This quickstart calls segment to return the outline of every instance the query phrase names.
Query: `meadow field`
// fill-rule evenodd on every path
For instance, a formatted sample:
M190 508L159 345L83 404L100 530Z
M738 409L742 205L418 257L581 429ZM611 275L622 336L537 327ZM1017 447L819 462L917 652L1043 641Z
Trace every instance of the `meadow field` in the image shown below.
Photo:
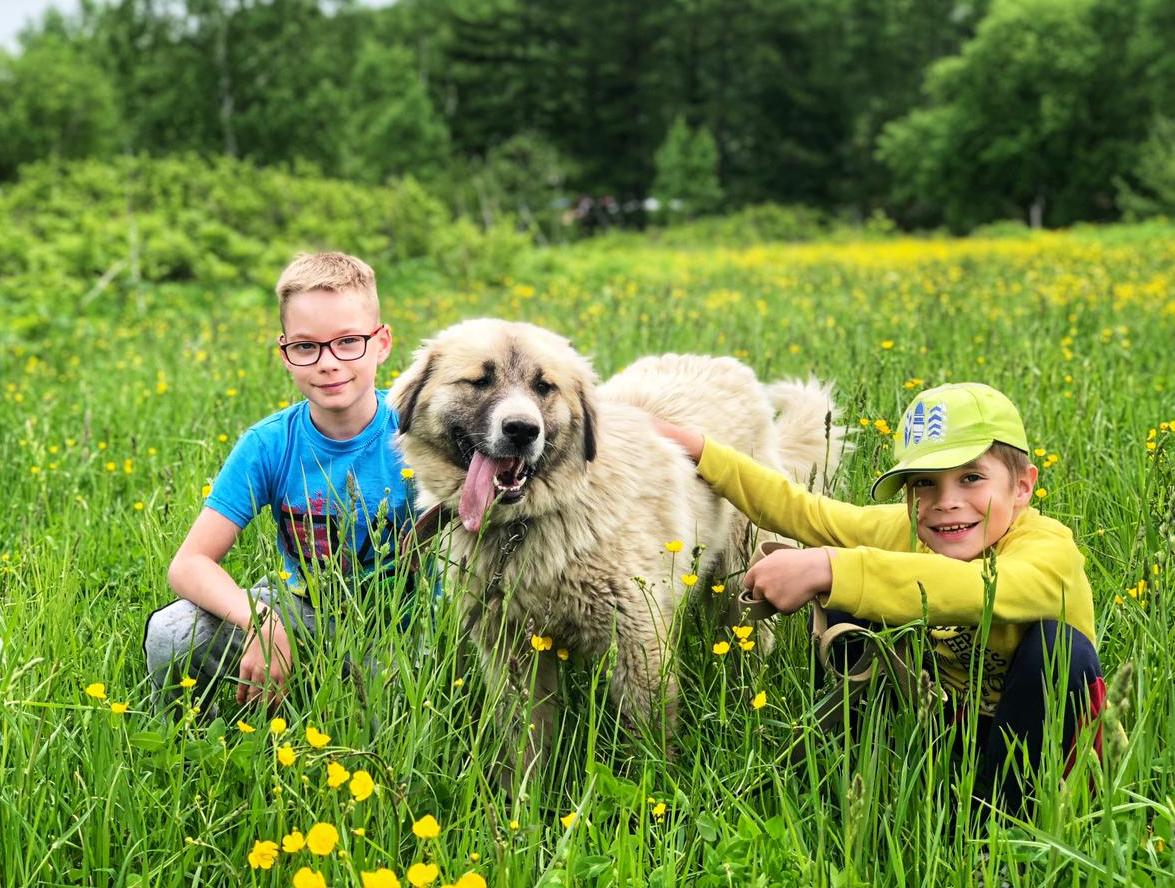
M379 381L389 385L421 339L463 317L489 315L539 322L569 336L605 379L640 355L674 350L737 355L766 379L813 374L833 382L855 445L837 479L839 495L863 504L873 477L888 466L900 411L914 390L946 381L981 380L1003 389L1021 407L1040 474L1034 505L1072 527L1086 556L1111 701L1101 762L1085 746L1066 781L1056 735L1048 745L1036 819L968 828L970 766L952 767L940 713L867 706L856 743L811 731L810 653L803 616L782 620L774 653L712 650L730 634L697 608L687 616L679 653L684 694L673 755L618 723L605 703L610 662L561 664L567 709L550 762L502 787L496 765L508 740L485 714L501 689L487 687L461 640L452 599L410 603L400 581L378 602L331 598L340 618L336 642L304 651L280 720L221 701L218 717L192 712L175 724L150 714L141 645L145 617L170 598L165 569L239 433L297 396L273 345L279 330L271 292L258 285L169 283L91 290L34 318L27 292L0 299L0 439L6 510L0 513L0 877L2 885L403 885L582 886L975 885L1175 885L1175 614L1167 608L1175 537L1175 228L1154 225L954 239L881 239L735 247L673 246L635 234L525 252L503 282L463 285L409 263L376 269L395 347ZM246 531L225 565L242 585L280 568L268 518ZM363 687L341 677L344 663L371 650L395 665L391 681ZM689 575L688 553L665 553L666 576ZM789 750L799 735L806 754L794 765Z

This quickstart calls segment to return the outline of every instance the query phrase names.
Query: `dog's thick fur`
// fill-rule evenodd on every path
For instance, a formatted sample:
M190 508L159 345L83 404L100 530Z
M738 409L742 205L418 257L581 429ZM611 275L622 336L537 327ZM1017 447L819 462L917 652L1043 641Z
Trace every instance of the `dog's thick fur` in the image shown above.
M697 573L704 579L745 565L748 521L696 476L694 466L680 448L654 430L649 414L698 430L819 488L841 454L844 432L835 422L829 388L814 382L781 382L765 388L750 369L734 359L672 354L641 359L600 387L589 362L562 337L533 325L484 319L460 323L423 344L388 396L399 413L403 454L413 468L422 508L444 501L463 513L451 536L451 557L467 567L463 605L466 627L477 641L488 671L523 688L532 657L531 636L552 637L554 646L596 657L617 643L611 693L625 715L649 720L662 690L671 720L677 688L667 662L671 626L687 590L679 577L692 571L692 553L700 552ZM521 491L509 490L481 517L474 476L487 465L502 470L508 488L523 475ZM541 653L536 690L540 700L556 690L554 653ZM540 737L549 726L550 710L542 706L535 720ZM669 555L666 542L684 541L680 555Z

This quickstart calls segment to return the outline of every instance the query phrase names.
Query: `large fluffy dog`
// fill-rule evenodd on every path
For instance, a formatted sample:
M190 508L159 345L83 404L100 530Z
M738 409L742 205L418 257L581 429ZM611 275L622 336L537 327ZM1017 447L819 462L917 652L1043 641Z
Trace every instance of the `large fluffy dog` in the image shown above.
M554 647L598 656L615 640L617 657L610 690L622 711L645 721L663 690L670 719L677 689L667 661L675 615L687 591L682 574L716 575L746 564L748 521L696 477L694 465L677 446L655 432L649 414L702 431L808 483L814 475L819 486L841 451L844 431L830 420L830 390L816 383L783 382L764 388L749 368L734 359L675 354L642 359L600 387L589 363L562 337L533 325L485 319L460 323L423 344L388 396L399 413L403 453L414 470L422 507L445 502L460 516L451 536L452 557L467 568L463 583L466 626L478 643L487 669L522 689L531 664L533 637L552 638ZM539 653L537 703L556 689L554 653ZM539 705L536 733L543 737L552 713ZM667 541L685 543L679 555L667 553Z

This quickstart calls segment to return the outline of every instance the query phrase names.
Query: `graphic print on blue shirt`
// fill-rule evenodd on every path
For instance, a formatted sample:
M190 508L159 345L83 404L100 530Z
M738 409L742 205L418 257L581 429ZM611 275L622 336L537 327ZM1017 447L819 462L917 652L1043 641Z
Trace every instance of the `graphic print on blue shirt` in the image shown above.
M398 427L396 414L386 405L382 392L377 392L378 409L371 423L356 437L341 442L322 435L310 419L308 405L304 400L255 424L238 440L216 480L205 504L244 528L265 506L269 506L277 526L277 539L292 586L304 583L301 566L316 570L328 562L345 576L368 573L375 567L377 547L393 538L392 534L411 519L411 498L402 474L403 464L393 440ZM390 559L380 570L391 572Z

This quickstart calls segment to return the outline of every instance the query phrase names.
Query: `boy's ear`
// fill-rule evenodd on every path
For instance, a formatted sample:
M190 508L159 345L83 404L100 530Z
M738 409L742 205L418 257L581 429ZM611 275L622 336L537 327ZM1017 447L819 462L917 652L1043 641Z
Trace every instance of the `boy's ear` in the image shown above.
M1035 464L1029 463L1027 467L1021 472L1015 483L1015 502L1017 506L1025 506L1029 504L1036 486L1039 472Z

